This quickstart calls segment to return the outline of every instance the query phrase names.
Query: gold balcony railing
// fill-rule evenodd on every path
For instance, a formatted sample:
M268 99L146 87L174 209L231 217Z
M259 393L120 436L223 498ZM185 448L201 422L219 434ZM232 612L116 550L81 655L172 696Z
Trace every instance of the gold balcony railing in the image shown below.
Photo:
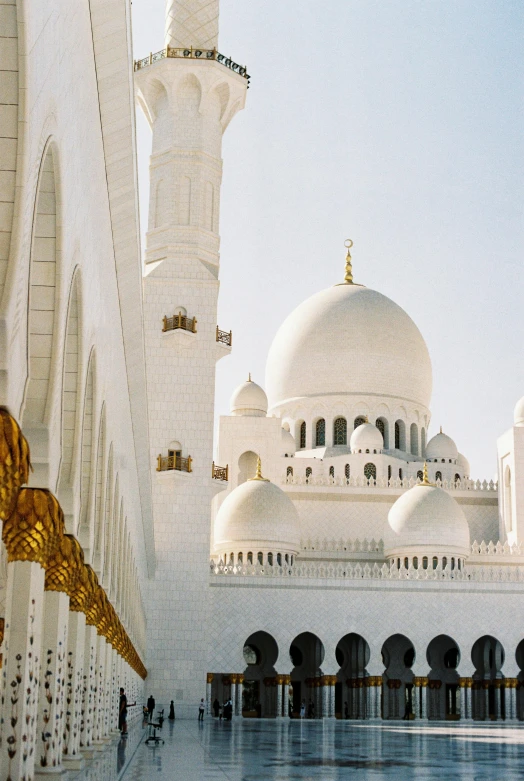
M216 340L218 343L222 343L230 347L232 346L232 331L228 332L225 332L219 329L218 325L216 328Z
M192 459L190 455L186 458L174 455L165 457L159 454L157 460L157 471L163 471L176 470L191 473L192 471Z
M134 70L137 71L147 67L162 59L169 58L178 58L208 60L213 60L243 77L247 80L249 89L249 83L250 77L247 72L247 67L237 64L230 58L220 53L215 49L211 49L213 50L188 47L184 48L171 47L167 47L155 53L151 53L147 57L134 61Z
M212 478L217 480L228 481L228 465L224 466L226 467L217 466L213 460L212 467Z
M163 316L163 327L162 331L165 332L172 330L179 329L185 330L196 334L196 326L197 322L196 318L189 318L180 312L170 317Z

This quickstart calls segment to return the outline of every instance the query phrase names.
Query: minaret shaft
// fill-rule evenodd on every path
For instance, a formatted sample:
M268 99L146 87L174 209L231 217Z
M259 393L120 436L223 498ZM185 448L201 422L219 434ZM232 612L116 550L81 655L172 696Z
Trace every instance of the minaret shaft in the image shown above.
M175 48L188 47L208 49L216 49L218 44L219 0L166 0L166 22L165 41L166 45Z

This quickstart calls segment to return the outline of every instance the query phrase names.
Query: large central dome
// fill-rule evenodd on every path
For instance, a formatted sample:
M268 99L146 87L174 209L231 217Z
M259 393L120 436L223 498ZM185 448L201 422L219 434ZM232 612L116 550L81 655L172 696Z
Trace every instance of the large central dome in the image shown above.
M384 295L360 285L341 284L322 291L306 300L289 315L278 331L269 352L266 370L266 388L269 399L270 410L298 399L339 395L367 395L400 399L429 408L432 388L431 362L426 345L418 328L404 310Z

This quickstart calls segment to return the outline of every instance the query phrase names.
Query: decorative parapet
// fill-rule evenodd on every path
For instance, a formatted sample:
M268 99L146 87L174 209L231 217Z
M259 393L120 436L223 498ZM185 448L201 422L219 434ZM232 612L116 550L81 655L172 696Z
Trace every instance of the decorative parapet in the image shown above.
M374 538L370 541L366 539L345 540L341 539L337 540L324 538L322 540L318 538L313 539L309 538L306 540L302 540L300 544L301 551L322 552L375 553L383 555L384 551L383 540L376 541Z
M163 326L162 330L164 333L169 331L181 329L192 333L196 333L196 329L197 321L196 317L190 318L180 312L170 317L163 316Z
M367 478L363 476L347 478L341 477L288 475L282 479L282 484L313 487L318 486L334 486L354 488L377 489L408 489L422 482L414 477L403 479L394 479L380 478L376 480ZM457 481L449 480L437 481L436 485L450 491L471 491L498 492L498 482L494 481L466 480ZM298 460L294 459L295 469Z
M150 66L156 62L168 58L189 59L209 61L215 61L246 79L249 87L250 77L247 71L247 66L242 66L235 62L230 58L220 53L215 49L205 49L188 47L182 48L168 47L165 48L155 53L150 53L147 57L134 61L134 72L138 71Z
M482 557L488 556L495 557L524 557L524 545L518 544L509 545L508 542L503 543L499 541L495 544L492 540L488 544L483 540L480 544L475 540L471 547L471 556L473 557L477 556Z
M232 331L227 332L220 330L218 326L216 328L216 342L223 344L229 347L233 346L232 345Z
M157 458L157 471L168 471L173 470L191 473L192 471L192 459L190 455L186 458L176 455L164 457L159 454Z
M210 562L210 574L214 577L255 577L274 578L282 580L313 579L335 579L343 581L361 581L365 580L404 581L410 580L425 581L470 582L508 582L524 584L524 566L500 566L466 567L462 570L452 569L448 566L443 569L440 564L434 569L418 569L376 564L372 565L365 562L338 562L334 563L316 562L307 562L286 566L253 564L228 566L221 563Z
M224 467L216 465L214 461L212 463L212 479L223 481L228 481L228 464Z

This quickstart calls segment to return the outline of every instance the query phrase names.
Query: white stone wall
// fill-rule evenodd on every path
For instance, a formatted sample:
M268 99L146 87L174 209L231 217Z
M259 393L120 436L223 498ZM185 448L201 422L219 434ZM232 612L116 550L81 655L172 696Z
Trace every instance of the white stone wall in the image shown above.
M276 640L279 650L275 668L279 674L289 674L292 667L289 657L291 641L302 632L313 632L323 643L325 655L321 668L324 674L335 674L339 668L334 655L337 644L347 634L353 632L362 635L370 646L370 660L366 668L370 675L380 675L384 669L381 656L382 645L391 635L402 633L414 643L416 655L413 671L416 675L427 675L426 648L435 636L446 633L458 643L461 656L458 672L465 677L475 672L470 653L474 642L483 635L492 635L502 643L505 651L504 676L513 677L519 672L515 658L515 650L524 637L523 625L522 586L518 584L479 584L420 582L388 582L387 587L379 581L351 581L341 585L329 580L304 579L299 582L290 580L284 584L262 578L232 578L229 584L225 578L216 577L211 586L212 606L209 635L213 638L210 673L244 672L245 666L242 651L245 641L253 632L266 631Z

